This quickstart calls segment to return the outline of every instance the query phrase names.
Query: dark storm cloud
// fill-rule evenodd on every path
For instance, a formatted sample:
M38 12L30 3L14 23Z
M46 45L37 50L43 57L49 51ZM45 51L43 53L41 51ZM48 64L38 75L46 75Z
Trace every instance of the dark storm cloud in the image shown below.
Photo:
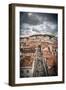
M21 17L20 22L23 23L27 23L33 25L40 24L41 20L39 20L39 16L35 15L37 14L32 14L30 17L29 14L25 12L26 13L21 13L20 16Z
M46 33L57 34L58 30L57 22L58 22L57 19L58 21L58 17L57 14L53 14L43 13L34 13L24 12L20 12L20 27L21 35L27 35L28 34L29 35L42 33Z

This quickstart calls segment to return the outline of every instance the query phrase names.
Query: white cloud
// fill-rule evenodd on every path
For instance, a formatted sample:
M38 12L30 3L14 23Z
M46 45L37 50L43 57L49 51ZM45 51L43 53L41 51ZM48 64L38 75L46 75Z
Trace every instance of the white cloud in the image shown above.
M49 21L45 21L41 24L36 25L32 25L24 23L21 27L21 32L22 36L28 36L26 35L30 36L28 35L39 34L50 34L48 33L52 34L56 33L57 26L58 25Z

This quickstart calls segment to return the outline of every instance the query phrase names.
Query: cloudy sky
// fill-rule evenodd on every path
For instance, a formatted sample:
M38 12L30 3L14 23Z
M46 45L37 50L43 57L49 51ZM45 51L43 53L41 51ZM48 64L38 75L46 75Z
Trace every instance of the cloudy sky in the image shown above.
M51 34L57 36L58 30L58 15L56 14L40 13L36 13L32 12L34 13L30 12L20 12L20 35L23 36L28 36L36 34Z

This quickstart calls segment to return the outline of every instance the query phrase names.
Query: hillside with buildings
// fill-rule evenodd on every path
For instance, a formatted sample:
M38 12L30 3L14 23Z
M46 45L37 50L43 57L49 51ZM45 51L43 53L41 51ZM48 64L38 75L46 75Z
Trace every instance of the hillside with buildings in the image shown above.
M58 71L57 66L57 59L58 61L57 57L58 57L57 55L58 51L57 53L58 49L57 51L58 47L58 44L57 37L53 36L54 35L50 35L44 34L45 35L39 34L38 35L34 35L27 37L20 37L20 77L31 77L46 76L56 76L57 74L57 69Z

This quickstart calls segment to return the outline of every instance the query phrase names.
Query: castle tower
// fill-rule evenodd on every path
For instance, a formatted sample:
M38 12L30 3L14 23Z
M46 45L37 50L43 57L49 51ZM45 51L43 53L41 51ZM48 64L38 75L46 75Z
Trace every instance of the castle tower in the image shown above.
M36 52L36 58L34 62L34 63L33 76L36 77L44 76L48 76L48 73L47 64L44 59L43 57L42 59L42 55L41 46L39 45L36 49L35 54Z

